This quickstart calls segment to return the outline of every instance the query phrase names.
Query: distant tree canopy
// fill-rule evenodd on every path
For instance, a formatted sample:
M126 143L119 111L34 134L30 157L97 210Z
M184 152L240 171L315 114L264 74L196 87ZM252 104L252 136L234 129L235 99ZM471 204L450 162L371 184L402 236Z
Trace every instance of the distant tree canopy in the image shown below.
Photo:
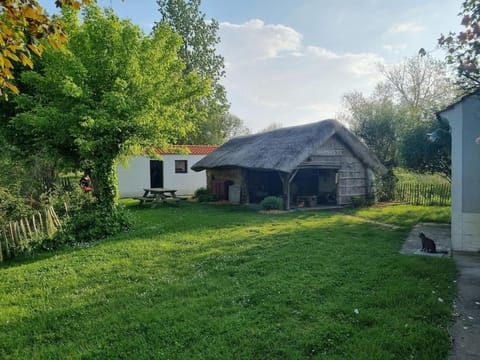
M161 19L156 26L166 23L175 32L180 35L183 41L182 45L179 49L179 54L186 64L185 73L196 72L201 75L207 77L211 80L211 91L209 96L204 98L200 101L196 101L195 106L199 109L204 109L200 112L205 116L193 118L194 130L180 140L184 143L195 143L218 144L226 140L231 131L232 123L228 113L229 107L224 86L220 82L225 75L224 58L216 52L216 45L221 41L217 34L220 24L215 20L206 21L205 16L200 10L200 0L157 0ZM236 122L240 128L244 127L237 117Z
M344 95L344 103L349 113L349 120L353 132L365 141L366 145L376 154L379 159L388 169L398 165L397 146L396 138L397 128L402 116L402 112L394 105L392 101L381 94L377 87L377 93L373 96L369 98L358 92L351 92Z
M177 55L182 40L164 24L157 27L150 36L145 36L138 27L127 20L120 20L110 9L103 12L95 5L84 9L82 24L78 21L76 12L65 9L62 16L69 39L62 51L56 51L47 43L42 57L37 59L33 70L25 69L18 74L18 85L21 93L0 106L0 129L9 141L27 156L43 149L50 157L91 170L96 196L106 209L115 207L116 194L115 162L119 156L135 151L173 143L192 130L195 116L203 116L192 104L209 94L210 81L194 72L185 73L185 64Z
M457 88L448 74L445 63L432 57L432 56L426 53L424 54L411 57L406 59L400 63L388 66L381 66L380 69L385 78L383 86L387 88L395 103L402 106L415 118L420 121L433 117L435 112L440 110L449 104L454 100L457 94Z
M65 44L66 40L62 22L57 19L52 19L44 13L42 7L34 0L5 0L0 2L0 96L6 88L16 94L20 91L14 82L14 73L13 71L15 63L32 68L33 64L32 55L41 56L45 48L42 40L47 39L50 45L55 48L60 48ZM96 1L94 0L83 0L79 1L71 0L55 0L56 6L61 8L67 6L73 7L78 10L82 4L88 5Z
M369 98L358 92L350 92L344 96L344 101L348 114L345 120L350 123L353 131L365 141L387 167L401 166L411 170L425 172L439 172L450 179L450 137L448 124L439 123L434 114L452 102L458 95L458 90L448 75L445 65L426 54L409 58L400 64L380 68L386 79L377 85L374 93ZM434 142L427 134L437 131L438 136Z
M446 179L451 180L451 138L449 124L443 120L430 119L419 123L414 127L400 139L398 147L401 166L406 169L424 173L437 173L442 174Z
M280 123L276 122L273 122L271 123L261 130L259 131L262 132L266 132L282 128L284 126Z

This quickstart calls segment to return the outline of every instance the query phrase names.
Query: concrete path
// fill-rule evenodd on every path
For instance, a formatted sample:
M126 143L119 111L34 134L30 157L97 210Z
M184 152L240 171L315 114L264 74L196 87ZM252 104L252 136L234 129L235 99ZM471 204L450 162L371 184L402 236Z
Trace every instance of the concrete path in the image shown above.
M476 360L480 359L480 254L476 253L468 253L454 252L453 255L459 273L457 283L458 293L454 306L454 310L458 315L457 319L451 330L453 345L451 356L452 360Z
M412 230L403 245L400 253L410 255L412 254L437 257L451 256L451 245L450 224L421 223L416 225ZM434 254L421 252L421 241L419 237L420 232L422 232L428 237L434 239L438 251L446 250L449 254Z
M455 301L453 311L456 319L451 329L452 347L450 360L480 360L480 253L451 252L450 226L438 224L423 224L419 224L413 228L402 248L401 253L406 254L413 254L425 256L453 256L458 271L457 284L457 297ZM419 251L421 246L421 242L418 236L420 232L424 232L429 237L435 240L438 250L445 250L449 251L449 255L441 254L430 254Z

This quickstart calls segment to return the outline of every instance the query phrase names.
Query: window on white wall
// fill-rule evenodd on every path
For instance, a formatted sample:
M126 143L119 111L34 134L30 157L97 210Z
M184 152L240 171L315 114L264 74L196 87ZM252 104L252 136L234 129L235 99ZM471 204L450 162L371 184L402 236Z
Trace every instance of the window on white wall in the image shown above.
M187 160L175 160L175 173L187 173Z

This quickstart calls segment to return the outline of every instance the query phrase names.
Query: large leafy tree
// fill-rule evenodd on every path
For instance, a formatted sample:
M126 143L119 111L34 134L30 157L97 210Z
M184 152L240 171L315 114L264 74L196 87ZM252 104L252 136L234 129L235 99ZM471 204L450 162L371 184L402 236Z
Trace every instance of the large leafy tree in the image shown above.
M45 48L42 42L43 39L47 39L52 47L59 48L63 46L66 40L62 22L57 19L52 19L44 13L42 8L36 0L4 0L0 2L0 95L2 95L4 89L8 89L14 93L19 93L18 87L14 83L14 64L18 63L31 68L33 67L32 55L41 56ZM90 4L95 1L89 0L56 0L55 2L57 7L61 7L70 6L78 10L82 4Z
M445 63L425 53L424 55L418 55L406 59L401 63L388 66L381 66L380 70L384 76L385 80L384 85L390 88L390 92L396 104L403 106L417 122L431 119L435 113L449 104L454 100L457 94L457 89L448 73Z
M427 172L440 172L449 178L450 170L450 145L448 124L437 123L435 113L453 101L458 96L458 90L448 75L447 69L443 63L432 58L427 54L412 57L399 64L380 68L384 76L384 81L378 84L374 93L371 97L364 97L361 93L352 92L345 96L348 113L347 118L351 123L354 130L377 154L387 167L399 165L414 171ZM427 136L433 132L436 136Z
M480 65L479 61L480 55L480 0L465 0L462 4L462 9L459 14L462 18L461 23L463 30L457 33L451 32L446 35L442 34L438 41L439 45L445 48L448 52L446 59L448 63L456 67L459 83L465 91L469 92L480 89Z
M451 168L450 153L451 152L449 127L447 123L439 122L436 118L435 113L453 102L459 94L459 90L450 76L444 62L436 59L425 53L406 59L403 63L381 68L386 80L386 86L390 86L396 106L404 109L402 119L398 126L397 132L398 154L400 165L412 171L439 173L450 179ZM436 136L428 136L429 132Z
M84 10L82 25L78 22L76 14L70 11L64 12L64 19L70 40L63 51L54 51L49 45L33 71L22 71L20 78L21 94L14 98L15 109L11 117L5 116L3 122L16 146L27 153L43 148L54 157L58 156L72 164L87 166L91 170L98 202L102 209L109 211L115 207L116 201L115 161L122 155L139 148L145 149L154 146L164 146L187 134L191 128L192 100L199 100L208 93L209 83L194 72L185 74L185 65L177 54L182 40L165 25L159 25L150 36L145 36L138 27L125 20L120 20L110 9L103 12L97 7L90 7Z
M196 107L203 110L204 117L196 116L193 120L195 127L195 131L182 138L184 143L220 143L224 141L231 128L231 119L227 115L229 107L225 89L220 82L225 75L224 58L216 52L216 45L221 41L217 34L220 25L215 20L207 21L204 14L200 10L200 0L157 0L161 17L161 21L157 23L156 27L166 24L182 37L182 44L179 50L179 55L186 62L185 74L196 72L211 79L211 91L210 95L195 103Z
M380 200L387 200L391 199L396 179L393 174L393 168L398 165L398 144L397 139L398 127L401 122L403 113L402 108L395 105L392 101L388 87L379 84L372 96L366 97L361 93L354 91L346 94L343 99L347 110L346 120L349 122L352 130L356 135L363 139L366 144L377 156L382 163L386 166L389 171L377 184L377 195Z
M366 145L374 152L382 163L388 168L392 168L398 164L397 149L397 129L403 115L398 107L396 107L388 97L381 96L377 87L377 91L372 97L366 97L361 93L355 91L345 94L343 100L349 114L348 120L354 133L365 141Z
M451 139L449 126L447 121L442 120L430 119L419 123L403 136L399 142L398 148L401 161L401 166L406 169L418 172L437 173L443 175L447 180L451 181Z

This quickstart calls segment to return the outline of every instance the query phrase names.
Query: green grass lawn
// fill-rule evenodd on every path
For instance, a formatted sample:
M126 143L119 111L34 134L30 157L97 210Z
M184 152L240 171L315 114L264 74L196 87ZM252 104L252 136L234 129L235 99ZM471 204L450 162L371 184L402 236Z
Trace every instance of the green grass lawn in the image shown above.
M455 267L451 259L399 255L399 249L411 227L419 221L448 221L450 214L447 208L396 206L338 212L301 211L269 215L238 207L183 203L178 207L169 206L153 209L140 209L128 202L136 222L133 231L91 245L36 255L4 264L0 268L0 358L5 359L294 359L447 359L450 344L448 332L455 289L454 285ZM362 218L401 226L396 230L367 222Z

